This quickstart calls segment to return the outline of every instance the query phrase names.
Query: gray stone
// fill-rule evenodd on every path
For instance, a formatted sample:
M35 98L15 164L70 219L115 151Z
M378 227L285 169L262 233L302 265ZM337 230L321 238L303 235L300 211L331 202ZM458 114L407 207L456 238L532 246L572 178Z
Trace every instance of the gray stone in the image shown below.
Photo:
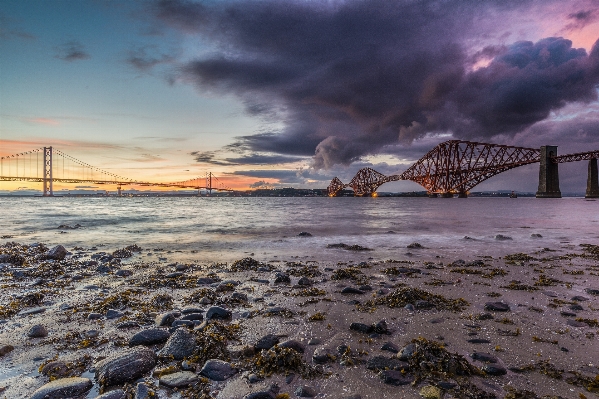
M376 371L385 370L408 370L409 366L407 362L398 359L393 357L389 358L382 356L374 356L367 361L366 366L367 369Z
M155 392L143 382L141 382L137 384L134 399L147 399L154 398L155 396Z
M8 344L4 344L0 343L0 357L5 355L9 353L14 350L14 348L13 346Z
M207 320L214 319L229 319L232 317L232 313L229 311L221 307L217 306L211 306L206 313L206 318Z
M381 350L389 351L390 352L395 353L395 354L399 352L399 348L394 344L391 342L387 342L382 345Z
M485 310L490 311L494 311L505 312L510 311L510 309L509 305L503 302L487 302L485 305Z
M191 327L195 326L194 321L188 320L176 320L172 323L172 327L177 327L184 326Z
M96 397L95 399L124 399L126 398L125 393L122 389L118 389L108 392Z
M87 378L75 377L58 379L44 385L35 391L29 399L63 399L80 397L86 394L94 386L91 380Z
M179 312L171 311L169 312L163 313L156 316L155 321L155 323L158 327L163 326L170 326L176 319L179 315Z
M365 292L359 289L354 287L349 286L347 287L346 287L341 290L341 294L356 294L361 295L365 293Z
M156 360L156 356L152 350L144 347L134 347L114 354L99 362L95 366L95 376L97 381L104 381L104 386L109 386L121 384L135 380L147 373L155 366Z
M106 315L105 315L107 319L114 319L122 317L124 314L124 313L114 309L109 309L106 313Z
M271 391L262 391L258 392L250 393L244 396L243 399L273 399L275 398L275 394L270 392Z
M189 313L185 314L184 312L184 315L179 319L182 320L188 320L192 321L197 320L201 321L204 318L202 314L200 313Z
M258 340L256 344L255 343L255 347L258 351L263 349L267 350L271 348L280 342L280 340L278 336L273 334L267 334Z
M309 397L311 398L316 396L317 394L316 390L314 388L307 386L299 386L295 391L295 395L299 397Z
M173 356L174 359L181 360L192 355L196 345L194 336L185 328L179 328L171 335L162 349L158 353L159 356Z
M474 352L470 355L472 359L488 363L497 363L498 361L497 357L487 353L478 352Z
M129 346L131 347L139 345L152 345L162 343L167 341L170 336L170 334L167 330L155 328L154 328L141 331L132 336L129 341Z
M298 285L303 286L310 286L313 284L311 280L309 278L304 276L305 277L301 277L298 281Z
M396 386L407 385L413 382L413 377L409 375L406 375L400 371L394 370L384 370L379 373L379 377L383 380L383 383Z
M185 308L180 312L184 315L192 314L197 313L201 314L204 313L204 310L199 308L193 307L187 307L189 308Z
M21 311L17 314L20 316L24 316L37 314L42 313L46 311L46 308L44 307L36 307Z
M40 324L36 324L29 329L27 333L27 336L31 338L39 338L46 337L48 334L46 327Z
M567 325L578 328L584 327L588 327L586 323L577 321L572 319L568 319L567 321Z
M179 388L186 387L197 382L199 378L196 374L190 371L182 371L162 376L159 380L160 384L172 388Z
M46 254L46 258L49 259L58 260L62 260L66 257L67 253L67 251L62 245L58 245L50 249Z
M507 370L502 366L498 364L486 364L480 369L487 374L495 376L499 376L507 374Z
M599 296L599 289L586 288L585 291L587 294L595 296Z
M407 361L412 357L415 352L416 348L415 344L411 343L402 348L399 352L397 356L398 358L399 359L403 361Z
M217 381L223 381L231 377L237 373L237 370L232 367L230 363L217 359L211 359L206 362L200 372L200 374L212 380Z
M91 312L90 314L89 312L87 319L90 320L95 320L103 318L101 317L103 316L99 313Z
M275 272L275 278L274 283L277 284L290 284L291 282L290 276L286 274L281 272L277 272L276 274Z
M123 269L119 269L115 274L116 276L123 277L127 277L133 275L133 273L131 270Z
M312 235L312 234L308 232L303 231L299 233L298 236L303 237L311 237Z
M372 325L368 325L363 323L353 322L350 326L350 330L357 331L363 333L370 333L374 331L374 327Z
M314 352L313 356L312 357L312 361L316 364L325 364L334 360L336 358L335 357L331 350L327 348L317 348Z
M305 349L305 345L304 345L300 342L296 340L288 340L279 344L278 346L282 348L286 348L291 349L299 353L304 353Z

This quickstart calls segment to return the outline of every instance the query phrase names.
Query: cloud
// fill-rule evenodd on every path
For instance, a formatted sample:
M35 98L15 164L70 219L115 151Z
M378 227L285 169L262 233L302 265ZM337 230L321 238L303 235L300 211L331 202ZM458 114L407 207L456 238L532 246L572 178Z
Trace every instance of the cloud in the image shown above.
M126 60L126 62L138 70L143 72L147 72L156 66L162 64L168 64L173 62L176 58L174 55L163 53L155 46L144 46L129 51Z
M198 162L224 166L227 165L235 166L240 165L276 165L292 163L306 160L306 158L281 155L272 155L253 153L236 157L229 157L221 159L216 158L218 153L214 151L210 151L200 152L196 151L189 154Z
M359 0L339 2L266 0L258 2L233 1L222 2L170 0L159 2L155 11L161 21L189 35L197 35L214 49L180 67L179 80L194 85L203 92L237 96L251 115L278 122L281 127L238 138L225 149L242 153L268 153L286 156L312 156L314 168L326 168L358 162L366 156L386 151L387 147L403 148L422 138L448 136L465 139L509 138L548 118L551 113L571 103L588 103L596 101L599 81L599 45L595 45L589 54L583 49L572 48L572 41L558 37L504 44L479 45L483 36L493 37L498 34L483 16L527 11L535 1L497 1L463 2L458 0L410 2L392 2L385 0ZM594 17L583 12L570 17L582 22Z
M58 126L60 125L60 121L56 120L58 119L39 117L35 117L37 118L28 118L26 119L28 122L42 125L53 126Z
M568 15L568 19L572 21L563 29L566 31L580 30L589 24L599 19L599 14L596 10L590 9L592 10L581 10L577 12Z
M90 59L90 55L86 51L81 43L77 41L71 41L56 47L56 53L55 58L70 62L80 60Z
M77 189L97 189L100 187L96 186L91 186L79 185L74 187Z
M0 14L0 40L22 39L31 40L36 38L35 36L19 28L14 26L18 22L3 14Z

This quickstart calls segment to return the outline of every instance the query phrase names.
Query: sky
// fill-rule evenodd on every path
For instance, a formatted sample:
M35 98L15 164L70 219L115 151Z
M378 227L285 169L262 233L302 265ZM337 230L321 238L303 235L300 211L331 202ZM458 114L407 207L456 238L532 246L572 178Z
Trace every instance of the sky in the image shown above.
M560 154L599 149L599 0L428 0L294 0L114 1L104 0L2 0L0 7L0 156L51 146L91 165L135 180L168 182L185 180L211 172L231 188L282 187L325 188L335 175L347 183L360 168L368 166L388 175L402 172L441 141L458 139L537 148L543 145L558 145ZM500 174L477 186L475 190L500 190L536 191L539 166L531 165ZM560 164L561 192L584 192L586 181L586 163ZM418 191L423 189L410 181L383 185L381 191ZM39 183L0 183L0 190L39 189Z

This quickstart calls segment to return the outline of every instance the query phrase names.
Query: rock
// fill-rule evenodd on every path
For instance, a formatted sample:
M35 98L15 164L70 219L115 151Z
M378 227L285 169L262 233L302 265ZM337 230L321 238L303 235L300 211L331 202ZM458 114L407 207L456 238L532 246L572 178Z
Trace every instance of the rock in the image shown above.
M313 283L309 278L304 276L299 279L297 284L301 286L311 286Z
M585 291L587 294L595 296L599 296L599 289L586 288Z
M408 245L407 244L407 248L412 249L420 249L425 248L419 243L415 242Z
M581 296L575 296L571 298L571 300L576 301L588 301L589 299L585 297Z
M162 385L172 388L179 388L186 387L195 383L199 380L199 377L194 373L190 371L180 371L182 372L177 372L160 377L159 382Z
M408 361L413 355L416 349L416 348L415 344L411 343L402 348L399 352L397 356L400 360L404 361Z
M170 336L170 334L167 330L155 328L154 328L141 331L132 336L129 341L129 346L131 347L139 345L150 345L159 344L167 341Z
M506 236L501 234L497 234L495 237L496 240L500 240L503 241L508 240L512 240L512 237Z
M414 304L415 308L418 309L431 309L433 306L433 304L428 301L424 300L416 300Z
M58 379L44 385L35 391L29 399L55 399L76 398L85 395L94 386L91 380L87 378L75 377Z
M198 285L209 285L218 282L219 280L207 277L199 277L196 283Z
M415 310L415 308L413 304L408 304L404 306L404 309L410 312L414 312Z
M379 373L379 377L383 380L383 382L387 384L396 386L407 385L413 381L413 377L409 375L404 375L401 371L393 370L384 370Z
M366 366L367 369L376 371L385 370L403 370L408 371L409 367L408 363L394 357L388 358L384 356L374 356L367 361Z
M9 353L14 350L14 348L13 346L8 344L4 344L0 343L0 357L1 357Z
M276 274L275 272L275 278L274 283L277 284L290 284L291 282L290 276L286 274L281 272L277 272Z
M232 317L232 313L229 311L221 307L217 306L211 306L206 313L206 318L207 320L216 319L229 319Z
M567 321L567 325L578 328L585 327L587 327L587 324L583 322L577 321L572 319L568 319Z
M316 396L317 394L316 390L314 388L307 386L299 386L295 391L295 395L299 397L309 397L311 398Z
M495 376L499 376L507 374L507 370L502 366L498 364L486 364L480 369L487 374Z
M196 313L203 314L204 312L204 310L199 308L193 307L189 307L185 308L180 312L184 315Z
M531 237L534 238L540 238L544 237L542 235L537 233L535 233L531 234Z
M67 250L61 245L57 245L48 251L45 256L47 259L58 260L62 260L66 257L67 253Z
M102 318L103 316L99 313L91 312L90 314L89 312L87 319L90 320L97 320Z
M329 362L334 360L335 358L331 350L327 348L317 348L314 352L313 356L312 357L312 361L316 364L325 364Z
M203 315L200 313L189 313L183 315L180 320L199 321L203 320Z
M175 320L179 315L178 312L171 311L169 312L163 313L156 316L155 321L155 323L158 327L163 326L170 326Z
M248 298L247 294L238 292L234 292L231 296L231 299L235 301L240 301L245 302L249 299Z
M186 320L175 320L172 324L171 326L174 327L178 327L183 326L192 327L196 324L195 323L194 321Z
M256 383L264 380L263 379L257 375L253 373L250 373L247 377L249 383Z
M46 308L44 307L36 307L21 311L17 314L20 316L25 316L37 314L42 313L46 311Z
M488 343L492 342L486 339L476 338L473 339L471 339L467 340L468 343L477 344L482 344Z
M386 342L381 346L381 350L383 350L391 352L396 354L399 352L399 348L394 344L391 342Z
M286 348L291 349L299 353L304 353L305 349L305 347L303 344L296 340L288 340L279 344L278 346L282 348Z
M133 275L133 272L130 270L124 269L120 269L114 274L117 276L124 277L128 277Z
M103 382L102 385L107 386L117 385L132 381L142 376L153 368L156 362L156 356L152 350L144 347L134 347L116 353L99 362L95 366L95 376L97 381Z
M96 397L95 399L124 399L126 398L125 393L122 389L118 389L108 392Z
M510 309L509 305L503 302L487 302L485 305L485 310L490 311L494 311L505 312L510 311Z
M155 392L143 382L141 382L137 384L134 399L147 399L154 398L155 396Z
M430 385L426 385L421 389L419 393L423 398L428 399L441 399L443 396L443 391L439 388L435 386Z
M217 381L222 381L226 380L236 374L237 370L232 367L230 363L217 359L211 359L206 362L200 372L200 374L212 380Z
M69 372L69 369L65 362L57 360L58 361L52 361L44 365L39 372L43 375L48 377L53 376L61 378L66 377Z
M119 329L137 328L140 326L139 323L136 322L132 320L128 320L130 321L126 321L116 324L116 328Z
M157 354L160 356L173 356L174 359L181 360L192 355L196 345L194 336L186 328L179 328L170 336L164 346Z
M385 320L381 320L374 325L374 331L379 334L390 334L390 333Z
M583 311L584 309L581 305L577 304L574 304L569 306L569 309L573 311Z
M359 289L349 286L347 287L346 287L341 290L341 294L358 294L360 295L365 293L365 292Z
M364 323L353 322L350 326L350 330L357 331L363 333L370 333L374 331L374 330L373 326L364 324Z
M258 392L250 393L244 396L243 399L275 399L275 394L274 394L269 391L262 391Z
M33 338L39 338L46 337L48 334L46 327L40 324L38 324L33 326L28 330L27 335L28 337Z
M298 234L299 237L311 237L312 235L312 234L308 232L303 231Z
M122 317L124 314L124 313L114 309L109 309L106 313L105 317L108 319L114 319Z
M498 361L497 357L487 353L478 352L474 352L470 355L472 359L488 363L497 363Z
M267 334L258 340L256 344L254 346L256 350L260 350L264 349L267 350L271 348L280 342L280 340L278 336L273 334Z

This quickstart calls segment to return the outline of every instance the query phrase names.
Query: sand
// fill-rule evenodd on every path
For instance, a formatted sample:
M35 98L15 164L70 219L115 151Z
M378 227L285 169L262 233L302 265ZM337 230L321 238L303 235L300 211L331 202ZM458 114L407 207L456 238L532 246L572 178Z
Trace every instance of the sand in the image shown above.
M235 333L226 339L226 353L220 355L238 372L224 381L199 380L192 393L184 388L173 390L160 383L157 370L164 370L164 375L186 369L197 375L205 363L197 347L191 364L163 358L139 380L104 389L110 391L120 387L133 394L141 381L160 398L201 397L197 392L203 389L207 398L241 398L253 392L268 391L280 398L297 397L295 392L314 393L319 398L371 398L470 397L475 398L596 397L599 390L599 354L597 313L599 306L599 252L597 246L532 249L524 254L505 253L495 257L472 253L460 260L452 256L452 249L408 248L396 259L378 259L375 251L355 251L330 247L330 256L323 260L264 259L254 256L237 263L198 262L146 263L140 255L120 258L120 262L90 258L98 250L68 248L72 252L63 260L46 260L48 248L8 243L0 247L0 255L21 255L24 265L5 262L0 268L1 298L0 347L14 347L0 358L0 398L27 398L52 378L37 369L51 360L65 361L68 370L54 377L80 376L91 379L95 385L84 397L95 398L102 388L94 378L95 365L102 359L126 350L130 338L143 329L156 328L156 315L192 307L206 311L216 304L232 312L231 320L209 321L225 327L235 326ZM387 342L400 349L415 341L423 356L432 348L437 348L436 358L417 362L414 356L397 369L411 384L397 386L386 383L381 376L398 376L388 371L371 369L375 356L382 356L397 365L397 353L381 349ZM252 348L266 334L278 335L280 341L299 341L305 352L286 352L290 359L301 359L301 363L271 368L263 366L269 354ZM33 325L44 325L48 336L33 338L27 335ZM488 310L489 302L508 304L509 311ZM364 333L350 329L351 323L362 323L371 330ZM327 362L313 361L314 352L331 354ZM497 358L495 363L476 360L475 352ZM274 283L278 272L289 276L290 283ZM466 362L469 375L459 375L459 362ZM371 328L384 319L387 329L377 332ZM112 320L105 315L110 308L122 313ZM199 284L198 279L207 277L218 280L211 284ZM209 339L195 326L191 326L198 339ZM22 314L41 306L42 313ZM164 344L148 345L154 351L160 350ZM348 287L355 288L354 293L341 293ZM98 313L98 319L90 319L90 313ZM163 326L164 331L175 331L171 326ZM456 364L443 363L443 356Z

